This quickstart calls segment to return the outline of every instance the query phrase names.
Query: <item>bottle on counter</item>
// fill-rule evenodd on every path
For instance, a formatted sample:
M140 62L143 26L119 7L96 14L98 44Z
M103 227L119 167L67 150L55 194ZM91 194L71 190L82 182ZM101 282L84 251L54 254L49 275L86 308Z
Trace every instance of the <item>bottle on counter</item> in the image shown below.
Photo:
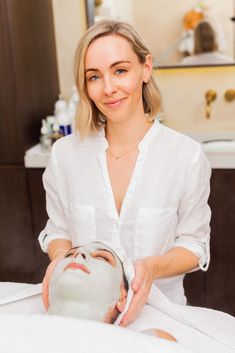
M60 131L63 135L64 136L68 135L72 133L72 124L71 115L67 110L66 112L62 112L57 115L57 122L59 126L60 130Z
M47 152L49 152L51 149L52 143L51 141L50 130L47 123L45 119L42 119L42 124L40 132L41 132L40 139L40 143L42 151Z
M46 119L47 125L50 131L51 134L53 132L53 128L54 124L56 121L56 120L55 116L54 116L50 115L52 116L47 116Z
M52 144L62 137L63 137L63 135L60 131L60 128L58 124L56 123L54 123L53 128L52 135L51 133L51 138Z

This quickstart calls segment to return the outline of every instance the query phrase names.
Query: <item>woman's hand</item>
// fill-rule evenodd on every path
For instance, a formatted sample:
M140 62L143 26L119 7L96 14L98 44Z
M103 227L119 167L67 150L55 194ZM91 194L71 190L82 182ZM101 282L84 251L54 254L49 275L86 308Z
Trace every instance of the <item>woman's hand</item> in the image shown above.
M49 294L48 289L49 285L49 281L55 267L60 259L64 258L64 257L67 252L72 246L72 242L64 239L54 239L49 243L48 250L48 254L51 260L52 260L48 267L47 268L45 275L43 279L42 288L42 298L44 306L46 310L47 311L49 307L49 298L48 300Z
M46 310L47 311L49 307L49 282L52 274L58 262L62 259L63 259L67 251L68 250L63 249L59 249L54 252L54 254L53 259L49 265L48 266L45 275L43 279L42 286L42 298L44 306Z
M47 311L49 307L49 282L52 274L56 266L60 259L61 258L57 258L57 259L51 261L47 268L45 275L43 279L42 286L42 299L44 306L46 310Z
M141 311L143 307L146 303L149 295L154 278L154 274L152 265L151 261L151 257L147 257L140 260L135 261L134 265L135 269L135 277L132 282L132 288L134 292L134 295L129 308L127 312L121 322L119 326L126 326L133 322Z

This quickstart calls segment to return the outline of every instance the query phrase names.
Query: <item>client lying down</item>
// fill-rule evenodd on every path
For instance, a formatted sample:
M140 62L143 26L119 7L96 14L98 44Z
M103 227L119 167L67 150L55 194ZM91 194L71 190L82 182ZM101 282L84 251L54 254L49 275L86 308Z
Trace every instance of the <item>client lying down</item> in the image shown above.
M64 258L57 262L50 279L48 291L48 300L46 300L46 305L49 314L56 315L61 315L110 323L119 324L123 316L127 309L132 297L132 292L130 284L133 274L132 275L133 267L129 262L123 251L116 247L99 242L94 242L87 245L73 248L66 254ZM142 332L170 340L176 341L174 337L167 332L157 329L149 329Z

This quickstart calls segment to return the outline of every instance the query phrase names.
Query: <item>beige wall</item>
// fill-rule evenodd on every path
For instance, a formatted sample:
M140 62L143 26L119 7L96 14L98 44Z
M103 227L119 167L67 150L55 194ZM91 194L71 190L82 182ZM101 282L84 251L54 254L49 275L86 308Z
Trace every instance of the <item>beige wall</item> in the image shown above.
M86 28L85 11L85 0L52 0L54 17L54 21L55 33L57 56L60 91L61 95L66 99L70 98L71 93L71 89L74 83L73 76L73 61L75 49L78 42L80 38L84 32Z
M155 70L154 76L160 87L162 93L164 106L164 121L167 125L180 131L190 131L194 130L201 131L235 130L235 101L229 103L224 100L224 93L227 89L231 88L235 89L235 66L227 67L196 68L174 69L167 69ZM209 89L214 89L217 93L217 99L211 105L212 110L210 119L205 119L205 92Z

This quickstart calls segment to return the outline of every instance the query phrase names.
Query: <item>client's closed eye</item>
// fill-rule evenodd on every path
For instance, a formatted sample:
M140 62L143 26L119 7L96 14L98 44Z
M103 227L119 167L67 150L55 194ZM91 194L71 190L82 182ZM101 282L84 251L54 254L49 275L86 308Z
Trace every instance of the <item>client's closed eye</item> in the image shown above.
M73 247L75 248L71 248L70 251L69 249L65 255L65 258L72 256L76 253L77 253L77 251L78 247Z
M104 259L106 262L109 262L109 259L107 257L99 255L97 255L93 257L98 258Z
M94 258L103 260L107 262L112 266L114 267L116 266L116 262L114 257L113 254L105 250L98 250L96 251L95 251L90 255Z

